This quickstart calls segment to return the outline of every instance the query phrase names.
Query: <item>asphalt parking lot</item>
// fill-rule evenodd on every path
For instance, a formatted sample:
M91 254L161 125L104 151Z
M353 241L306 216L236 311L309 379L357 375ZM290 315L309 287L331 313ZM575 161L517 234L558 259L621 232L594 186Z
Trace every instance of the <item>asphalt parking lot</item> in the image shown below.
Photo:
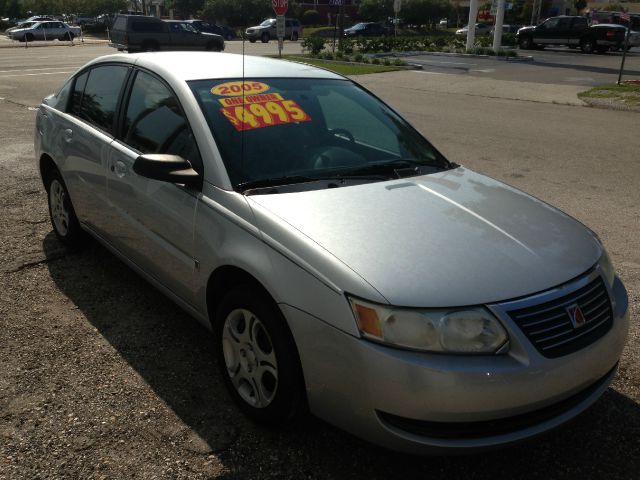
M544 52L547 64L565 57L563 68L547 67L551 73L523 76L520 64L499 63L493 72L466 73L445 68L434 73L398 72L356 78L406 116L451 160L508 183L561 208L597 232L606 245L630 295L632 327L617 379L601 400L577 420L542 437L505 450L464 457L412 457L381 450L313 418L282 431L266 431L242 417L227 396L213 361L213 346L207 332L104 249L95 244L80 252L63 249L51 233L45 198L34 163L32 137L35 106L85 61L114 50L101 46L0 49L0 339L0 479L63 478L369 479L412 478L444 479L509 477L527 479L637 478L640 467L640 331L637 320L640 312L640 174L638 166L640 114L587 108L575 99L575 93L584 88L580 80L562 82L568 76L580 77L587 68L608 68L611 56L592 56L595 66L565 52ZM229 42L228 51L242 50L239 42ZM639 71L637 55L627 64ZM479 70L495 68L481 62Z

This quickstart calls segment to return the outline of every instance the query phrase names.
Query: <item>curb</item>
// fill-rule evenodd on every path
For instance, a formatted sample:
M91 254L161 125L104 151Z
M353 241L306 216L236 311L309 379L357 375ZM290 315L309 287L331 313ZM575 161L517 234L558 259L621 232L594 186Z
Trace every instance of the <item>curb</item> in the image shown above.
M340 64L359 66L365 65L366 66L388 66L381 64L376 64L357 62L349 62L337 60L328 60L320 58L316 59L327 63ZM407 65L387 65L400 70L423 70L423 66L419 64L408 63ZM283 58L283 60L288 60L300 63L309 64L305 62L302 56L300 60L293 58L289 58L287 59ZM317 64L313 66L318 67Z
M56 40L50 41L39 41L29 42L27 46L24 42L12 41L5 43L0 43L0 49L19 48L26 49L31 48L54 47L90 46L101 45L107 45L110 41L99 39L85 39L86 40L82 41L75 39L72 43L68 41L53 43Z
M492 55L483 55L462 53L414 51L412 52L392 52L373 54L369 54L370 56L379 57L393 56L398 57L419 56L426 55L435 56L456 57L479 58L493 59L502 61L519 62L534 62L534 57L529 55L525 56L511 57Z

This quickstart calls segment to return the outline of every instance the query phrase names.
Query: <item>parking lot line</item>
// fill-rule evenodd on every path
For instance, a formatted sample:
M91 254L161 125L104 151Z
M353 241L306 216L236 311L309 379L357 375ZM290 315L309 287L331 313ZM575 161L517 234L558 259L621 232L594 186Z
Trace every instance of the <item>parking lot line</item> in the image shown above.
M25 72L36 71L55 70L66 69L74 67L73 65L64 65L66 66L56 67L40 68L22 69L4 70L0 70L0 73L4 73Z
M68 70L69 71L51 72L27 73L14 75L0 75L0 78L18 77L27 76L50 75L63 74L68 74L73 72Z

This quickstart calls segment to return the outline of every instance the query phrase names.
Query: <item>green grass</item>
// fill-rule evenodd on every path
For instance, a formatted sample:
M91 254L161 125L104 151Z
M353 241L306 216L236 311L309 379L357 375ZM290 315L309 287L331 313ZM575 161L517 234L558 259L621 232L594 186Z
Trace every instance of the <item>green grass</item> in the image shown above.
M400 70L401 69L393 66L362 64L357 64L343 63L302 56L292 55L285 55L283 58L287 60L305 63L328 69L336 73L343 75L359 75L375 73L380 73Z
M623 104L632 105L636 106L640 104L640 85L636 84L623 84L620 85L614 84L599 86L578 94L578 97L584 100L593 99L612 99Z

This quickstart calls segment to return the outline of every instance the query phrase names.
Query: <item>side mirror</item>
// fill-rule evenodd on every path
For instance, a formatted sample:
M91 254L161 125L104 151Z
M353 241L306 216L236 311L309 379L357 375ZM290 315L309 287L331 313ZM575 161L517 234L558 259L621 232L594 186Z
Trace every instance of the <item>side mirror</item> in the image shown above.
M200 174L193 169L189 161L179 156L166 154L146 154L138 157L133 164L133 171L139 175L148 178L161 181L179 184L184 184L188 186L195 187L201 185L201 179Z

